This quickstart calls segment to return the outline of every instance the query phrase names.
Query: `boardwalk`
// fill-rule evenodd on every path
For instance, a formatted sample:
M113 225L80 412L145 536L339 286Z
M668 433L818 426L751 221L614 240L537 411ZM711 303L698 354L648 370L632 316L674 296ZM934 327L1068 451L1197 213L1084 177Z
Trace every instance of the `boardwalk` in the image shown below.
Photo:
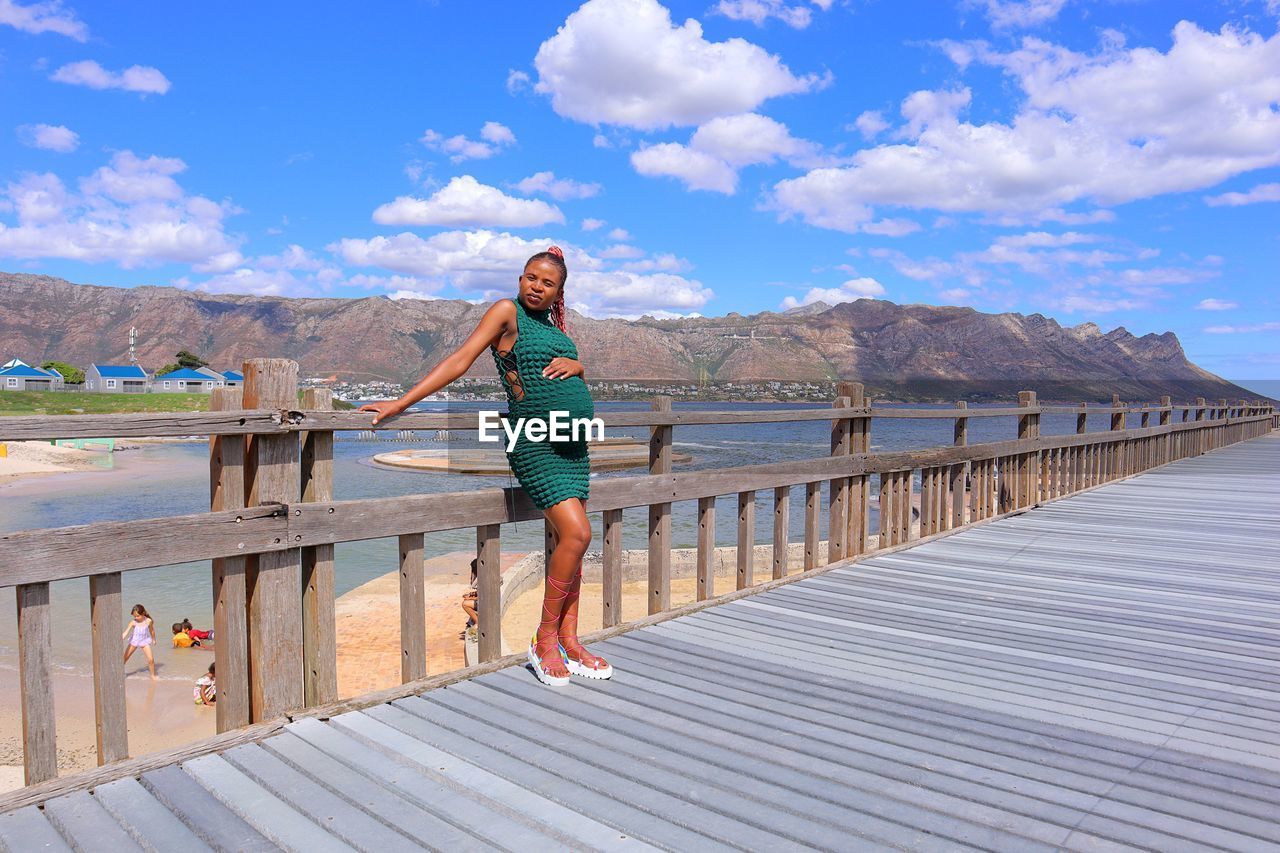
M621 636L599 645L620 672L613 682L553 692L516 667L328 721L301 720L267 740L107 784L0 817L0 840L13 849L132 849L141 838L161 849L403 849L418 844L438 849L908 849L1280 849L1280 436L1275 434L1157 469L1032 511Z

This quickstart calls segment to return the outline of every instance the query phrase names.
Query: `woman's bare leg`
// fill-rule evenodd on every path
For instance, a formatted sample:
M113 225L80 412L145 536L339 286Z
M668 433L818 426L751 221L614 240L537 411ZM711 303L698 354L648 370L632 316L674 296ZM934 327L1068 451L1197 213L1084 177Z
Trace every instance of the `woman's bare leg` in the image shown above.
M125 649L124 654L123 661L127 662L137 647L136 647L131 644Z
M602 669L608 664L604 659L589 654L578 640L578 612L582 575L582 558L590 544L592 533L583 503L580 499L572 498L555 505L551 510L564 509L552 521L557 537L557 552L567 535L581 545L572 552L576 554L569 586L562 611L558 630L559 640L567 656L574 660L594 669Z
M582 558L590 542L591 533L580 499L570 497L545 510L545 515L557 531L556 544L547 567L542 616L536 635L535 652L542 662L545 671L555 677L567 677L569 673L559 655L560 627L564 608L569 599L575 576L580 576ZM583 523L578 523L578 515Z

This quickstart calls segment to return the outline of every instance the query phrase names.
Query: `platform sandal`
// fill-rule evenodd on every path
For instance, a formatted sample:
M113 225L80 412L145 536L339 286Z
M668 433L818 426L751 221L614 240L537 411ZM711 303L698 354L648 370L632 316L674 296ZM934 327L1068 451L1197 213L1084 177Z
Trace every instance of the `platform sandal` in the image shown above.
M553 687L562 687L568 685L571 679L569 674L557 675L548 670L546 661L558 654L567 671L569 666L565 659L565 654L558 641L558 624L560 617L559 611L549 613L545 596L544 597L542 617L538 628L532 637L527 656L528 661L540 683ZM563 602L569 591L569 586L565 586L548 576L547 583L550 588L559 592L560 596L552 601ZM540 634L547 636L543 643L552 645L547 654L539 655L537 649Z

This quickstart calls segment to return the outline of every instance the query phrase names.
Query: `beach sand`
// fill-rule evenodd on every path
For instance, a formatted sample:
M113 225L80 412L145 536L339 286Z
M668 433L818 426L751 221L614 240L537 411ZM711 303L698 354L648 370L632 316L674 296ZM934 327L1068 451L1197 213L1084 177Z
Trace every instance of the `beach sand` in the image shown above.
M0 457L0 483L6 483L25 477L83 471L101 471L110 465L110 454L104 451L88 450L59 446L39 441L21 441L17 442L4 442L8 455Z
M345 698L401 684L401 659L398 572L390 572L340 596L335 605L336 616L339 696ZM435 674L464 667L464 644L459 635L466 621L466 616L460 605L462 595L469 589L470 563L474 553L458 551L425 560L428 674ZM504 572L525 556L526 552L502 552L500 564Z
M193 679L172 677L151 681L146 671L145 659L136 653L126 666L126 699L130 755L137 756L173 748L214 735L217 731L214 708L194 705L192 693ZM53 678L59 775L97 767L92 676L60 673ZM22 765L21 719L18 673L10 669L0 670L0 792L24 785Z

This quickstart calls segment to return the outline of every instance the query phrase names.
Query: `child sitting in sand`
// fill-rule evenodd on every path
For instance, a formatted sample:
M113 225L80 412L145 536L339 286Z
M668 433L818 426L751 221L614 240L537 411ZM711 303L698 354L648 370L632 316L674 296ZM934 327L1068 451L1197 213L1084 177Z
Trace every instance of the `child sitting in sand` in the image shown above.
M182 621L183 630L193 639L201 642L214 640L214 630L202 630L194 628L189 619L184 618Z
M478 623L478 616L476 608L476 604L478 597L477 583L478 569L478 558L473 558L470 563L470 589L462 597L462 607L467 614L468 618L466 625L460 635L460 639L466 639L467 633Z
M210 663L207 673L195 682L193 693L195 705L211 705L216 703L215 663Z
M200 642L192 637L184 628L182 623L173 623L172 628L172 643L175 648L183 648L196 647L200 646Z

